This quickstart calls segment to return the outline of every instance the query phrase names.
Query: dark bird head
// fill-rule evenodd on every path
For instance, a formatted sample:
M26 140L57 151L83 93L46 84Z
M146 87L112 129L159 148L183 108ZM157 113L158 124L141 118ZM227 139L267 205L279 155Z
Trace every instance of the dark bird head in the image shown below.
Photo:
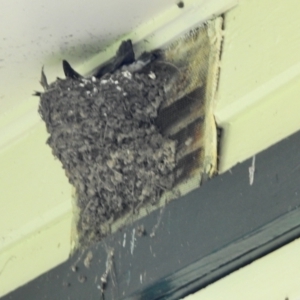
M142 61L146 63L154 62L152 61L163 59L163 51L160 49L156 49L150 52L143 52L138 59L140 61Z
M63 60L62 65L63 63L63 67L64 73L67 79L68 78L69 78L77 80L81 78L83 78L83 76L82 76L73 69L69 63L65 60Z
M135 55L133 49L132 41L130 40L125 40L127 41L122 41L121 45L120 45L118 50L116 54L116 68L120 68L121 66L130 64L134 62L135 60Z
M131 40L125 40L127 41L122 41L122 42L117 51L115 57L113 57L110 61L103 65L98 69L94 75L96 78L100 78L104 75L108 73L113 73L120 68L125 65L127 65L132 64L135 60L135 56Z

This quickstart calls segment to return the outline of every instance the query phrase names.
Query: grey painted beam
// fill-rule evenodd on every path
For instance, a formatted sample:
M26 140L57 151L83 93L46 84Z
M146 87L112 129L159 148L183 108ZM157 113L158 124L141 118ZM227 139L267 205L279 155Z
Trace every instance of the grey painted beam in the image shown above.
M206 183L200 188L179 199L172 201L163 208L124 228L90 249L94 255L89 270L84 265L85 253L77 264L78 268L77 272L72 272L71 267L77 259L76 255L68 261L1 299L5 300L39 299L101 299L101 293L99 289L100 277L105 273L108 249L114 249L112 273L108 273L108 281L104 295L104 299L177 299L203 287L229 273L300 236L300 131L256 156L254 183L249 185L249 170L251 159L237 166L230 171ZM138 232L142 225L146 229L146 235L138 236ZM79 275L86 277L86 282L80 283L78 279Z

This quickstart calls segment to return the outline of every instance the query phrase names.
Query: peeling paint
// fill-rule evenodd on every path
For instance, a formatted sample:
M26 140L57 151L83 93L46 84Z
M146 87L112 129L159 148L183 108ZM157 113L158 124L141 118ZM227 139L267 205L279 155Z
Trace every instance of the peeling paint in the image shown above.
M253 156L252 160L252 164L249 168L248 171L249 169L249 182L250 186L253 185L254 181L255 167L255 156Z

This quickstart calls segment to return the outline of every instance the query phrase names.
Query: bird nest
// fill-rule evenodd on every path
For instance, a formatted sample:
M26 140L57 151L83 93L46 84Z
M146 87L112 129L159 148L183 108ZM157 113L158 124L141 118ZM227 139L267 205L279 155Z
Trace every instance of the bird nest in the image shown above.
M53 155L60 160L71 184L75 187L77 196L77 205L80 211L77 226L82 242L91 241L99 241L105 233L101 229L103 224L111 223L129 211L135 212L145 203L155 204L160 198L163 191L172 189L174 182L174 175L173 170L175 166L176 142L162 134L156 123L156 119L161 105L166 99L166 88L172 76L172 71L169 66L154 62L159 59L157 53L146 53L138 60L134 61L132 46L130 41L125 41L121 45L114 60L94 73L94 75L86 78L75 72L67 62L62 62L67 79L58 79L49 85L42 71L42 84L46 90L42 93L38 93L40 100L39 112L46 125L49 136L47 143L52 149ZM130 52L132 57L127 59Z

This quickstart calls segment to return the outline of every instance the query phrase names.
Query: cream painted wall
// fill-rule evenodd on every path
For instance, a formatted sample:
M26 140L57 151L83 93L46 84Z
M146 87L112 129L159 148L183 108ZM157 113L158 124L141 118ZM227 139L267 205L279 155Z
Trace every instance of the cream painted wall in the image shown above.
M238 6L226 14L225 23L225 36L221 66L221 72L217 103L215 114L217 122L225 130L221 147L220 171L223 172L234 165L259 152L287 136L300 129L300 120L299 116L300 106L300 20L299 16L300 2L292 0L266 0L262 1L241 0Z
M1 244L1 251L17 242L29 233L37 226L46 225L55 218L59 217L63 214L67 214L71 209L71 188L61 166L60 161L54 159L50 148L46 144L47 135L45 131L44 125L41 121L38 126L31 131L14 147L12 147L1 153L0 160L1 206L0 230Z
M23 284L67 259L70 251L72 213L71 206L71 188L58 160L54 159L50 149L45 143L47 136L43 123L41 122L14 144L1 152L0 157L0 275L0 296L5 294L19 285Z

